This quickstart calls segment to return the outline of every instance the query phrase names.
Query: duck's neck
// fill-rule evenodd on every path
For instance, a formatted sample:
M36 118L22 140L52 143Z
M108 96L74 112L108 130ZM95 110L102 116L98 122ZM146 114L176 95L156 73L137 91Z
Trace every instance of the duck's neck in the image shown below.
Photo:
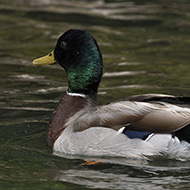
M90 104L94 104L93 100L87 96L82 94L70 93L66 93L61 99L59 102L58 106L53 113L49 122L48 128L47 139L50 146L53 147L53 145L56 140L65 128L67 123L68 119L75 115L75 114L83 109Z
M97 93L99 84L101 80L102 74L102 63L88 62L80 62L79 64L75 64L69 68L69 71L67 72L68 84L68 92L70 93L74 93L83 94L89 96L93 99L97 99Z

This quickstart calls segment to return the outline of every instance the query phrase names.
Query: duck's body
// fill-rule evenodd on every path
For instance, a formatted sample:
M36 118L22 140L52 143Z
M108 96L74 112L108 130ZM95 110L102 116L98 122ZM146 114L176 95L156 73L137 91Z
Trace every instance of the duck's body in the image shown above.
M70 30L60 37L55 48L54 52L47 57L35 60L34 64L38 65L48 63L50 58L50 63L57 61L65 70L67 74L69 87L66 93L61 99L57 108L54 112L49 123L47 139L54 151L69 154L74 154L100 156L119 156L133 158L144 158L150 156L164 155L170 158L190 160L190 117L189 98L180 98L164 95L150 95L136 96L102 106L97 106L97 92L102 73L102 57L96 42L91 35L84 31L76 30ZM149 132L139 136L136 131L147 131ZM51 58L55 55L55 60ZM132 134L133 138L128 134Z
M172 128L176 121L172 121L178 116L179 112L185 109L180 110L179 107L174 106L167 103L151 103L132 101L125 101L125 100L113 103L103 106L96 106L94 102L88 97L78 94L66 93L61 100L50 121L48 133L48 140L52 146L54 151L68 154L102 156L114 156L140 159L154 156L164 156L169 158L173 158L181 160L186 160L190 158L190 144L186 141L180 141L180 136L176 133L163 133L167 129L160 129L161 134L159 133L145 133L144 138L138 137L137 136L136 132L132 131L134 136L132 139L129 135L129 128L134 128L129 125L125 127L126 131L124 129L117 131L127 121L121 121L127 115L126 120L139 120L142 116L142 120L148 115L153 114L154 110L159 117L159 111L163 112L163 117L166 113L169 116L172 112L174 118L170 120ZM120 119L121 125L117 126L113 123ZM59 116L61 112L67 119ZM161 106L163 110L159 110ZM154 131L153 127L150 131Z
M74 133L68 128L61 134L55 142L53 149L55 152L74 155L100 156L123 157L134 159L143 159L154 158L158 156L162 156L166 158L179 160L183 161L185 160L189 160L190 154L190 145L185 141L179 141L178 137L173 138L171 134L155 134L150 138L146 141L136 138L132 139L128 138L124 133L116 132L112 129L99 127L94 128L90 128L81 132L76 132Z

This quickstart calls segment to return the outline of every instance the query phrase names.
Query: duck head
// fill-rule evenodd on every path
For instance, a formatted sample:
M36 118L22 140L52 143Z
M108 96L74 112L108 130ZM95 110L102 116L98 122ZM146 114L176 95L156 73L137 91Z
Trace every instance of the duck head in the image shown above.
M57 62L63 67L66 72L68 80L68 93L77 93L87 95L91 97L96 99L96 96L98 89L99 84L101 80L102 74L103 65L102 60L102 56L96 41L87 31L79 30L73 30L73 29L66 32L60 36L55 47L53 51L46 56L34 60L33 63L35 65L40 65L53 64Z

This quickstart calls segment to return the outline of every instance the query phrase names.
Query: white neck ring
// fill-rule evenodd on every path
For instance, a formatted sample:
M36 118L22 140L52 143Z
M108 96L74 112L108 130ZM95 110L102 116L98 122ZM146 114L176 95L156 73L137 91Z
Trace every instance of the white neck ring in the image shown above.
M68 95L72 96L85 97L86 97L86 95L78 93L74 93L66 92Z

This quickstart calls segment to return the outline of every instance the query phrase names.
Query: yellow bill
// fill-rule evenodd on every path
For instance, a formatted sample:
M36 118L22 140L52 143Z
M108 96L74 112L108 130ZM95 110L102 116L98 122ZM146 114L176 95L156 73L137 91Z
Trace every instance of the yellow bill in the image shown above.
M45 65L57 63L56 62L54 55L54 50L47 55L34 60L33 63L35 65Z

